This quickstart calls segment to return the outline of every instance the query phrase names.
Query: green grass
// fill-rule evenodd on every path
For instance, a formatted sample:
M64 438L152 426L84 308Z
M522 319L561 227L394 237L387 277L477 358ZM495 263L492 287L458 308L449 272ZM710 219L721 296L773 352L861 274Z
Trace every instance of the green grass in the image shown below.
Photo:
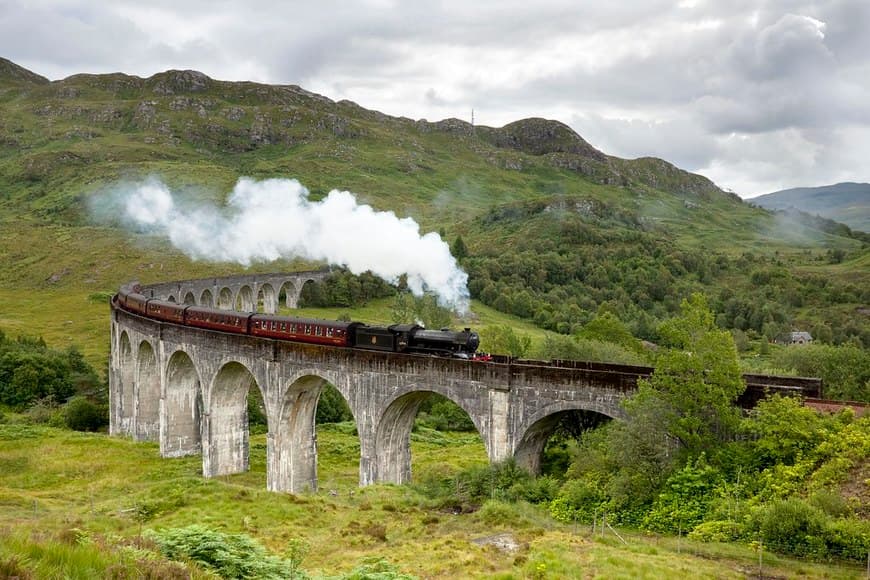
M200 458L160 459L156 445L93 434L81 434L44 427L0 424L0 567L13 556L36 567L41 578L62 571L72 577L101 576L108 567L138 565L122 545L134 544L143 530L202 524L224 532L246 532L280 556L294 539L302 539L311 549L302 566L314 574L334 574L348 571L366 557L384 557L405 572L428 578L557 578L570 577L631 578L740 578L757 570L757 553L740 545L710 545L619 530L627 546L610 533L592 536L587 526L564 526L551 520L545 510L528 504L499 504L474 513L456 515L441 511L411 486L377 485L358 489L358 439L341 428L322 426L318 429L320 492L298 495L265 492L265 435L252 436L251 472L212 479L202 479ZM413 478L446 477L464 467L486 463L483 445L475 434L452 434L430 437L424 431L412 440ZM764 554L765 573L782 577L859 578L860 569L802 562ZM512 533L522 546L517 553L505 553L470 541L502 532Z
M497 254L541 237L558 243L558 214L480 228L479 219L494 208L537 201L549 204L593 201L636 217L666 245L715 251L735 258L746 252L779 257L790 270L846 280L857 286L870 284L870 252L855 240L784 226L768 214L701 187L699 195L685 192L698 178L670 170L654 160L614 161L612 169L592 162L589 175L555 166L550 157L497 148L484 140L423 128L410 121L380 118L346 104L332 104L251 85L219 85L187 97L207 108L206 120L194 108L173 106L176 97L133 86L121 75L105 75L34 87L0 84L0 328L8 335L43 336L52 347L77 346L95 367L103 369L108 353L109 311L104 298L126 281L154 282L255 272L304 269L314 265L297 260L243 267L191 261L160 240L127 232L90 216L87 202L120 180L139 180L155 174L188 199L223 202L239 176L298 178L317 200L334 188L356 191L361 202L417 219L424 232L444 229L450 242L460 233L474 254ZM711 546L624 533L630 544L553 523L540 509L524 505L508 507L506 523L494 525L483 513L456 516L438 511L410 487L376 486L358 490L358 439L326 427L318 432L320 493L298 496L265 493L265 436L252 437L251 472L213 480L202 480L200 458L160 460L156 445L35 427L0 425L0 577L9 554L29 559L41 577L54 577L59 564L70 577L93 577L112 566L129 566L136 558L111 548L113 537L135 538L142 529L204 523L226 531L246 531L279 554L297 537L313 546L304 568L325 574L349 570L364 556L380 555L423 577L576 577L627 578L742 577L756 572L757 555L744 545ZM421 430L412 443L414 478L440 477L486 459L480 441L465 435L448 435L449 445ZM547 334L530 323L473 302L473 316L454 320L454 326L508 325L540 344ZM772 559L771 575L783 577L857 577L860 571ZM390 322L389 299L353 309L304 309L299 314L331 318L344 314L371 323ZM470 544L469 539L510 529L526 547L515 555ZM275 144L254 146L249 138L258 114L275 130ZM807 320L849 315L847 306L826 311L802 310ZM830 248L846 249L847 259L836 266L817 259ZM102 540L86 545L68 541L75 528ZM136 110L143 101L156 101L154 121L143 119ZM599 231L626 225L589 218L588 225ZM240 107L244 117L232 121L226 114L230 107ZM350 128L342 135L333 128L336 118ZM611 169L628 178L604 181Z

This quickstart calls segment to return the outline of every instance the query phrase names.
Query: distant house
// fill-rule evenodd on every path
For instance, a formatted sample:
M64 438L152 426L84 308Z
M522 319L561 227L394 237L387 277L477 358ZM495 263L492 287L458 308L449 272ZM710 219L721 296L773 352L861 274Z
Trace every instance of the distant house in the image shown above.
M789 334L789 344L807 344L812 343L813 339L810 333L805 331L794 331Z

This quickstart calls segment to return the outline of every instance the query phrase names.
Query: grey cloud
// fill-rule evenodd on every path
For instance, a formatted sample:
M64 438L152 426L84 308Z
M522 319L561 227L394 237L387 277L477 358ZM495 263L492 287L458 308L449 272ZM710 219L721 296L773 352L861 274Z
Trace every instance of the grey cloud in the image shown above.
M586 115L572 119L571 125L593 145L614 155L629 158L648 156L660 157L691 171L705 167L722 152L716 138L704 132L694 123L687 119L681 119L662 122L650 122L638 120L609 119L596 115Z
M520 117L543 116L564 120L606 152L623 156L657 155L688 169L708 171L725 185L772 184L778 172L798 178L844 177L867 180L854 138L866 138L870 125L870 3L865 0L765 0L700 1L682 6L670 0L593 3L553 0L405 2L323 0L317 3L150 0L120 0L107 4L84 0L44 0L38 3L0 0L0 54L53 78L79 72L126 72L144 76L169 68L196 68L217 78L299 84L335 99L345 98L397 115L437 118L469 115L472 106L484 124L489 117L503 124Z
M835 66L833 55L825 45L824 38L825 24L810 17L791 14L786 14L774 23L760 30L741 35L732 47L737 62L750 80L768 80L786 77L823 74Z

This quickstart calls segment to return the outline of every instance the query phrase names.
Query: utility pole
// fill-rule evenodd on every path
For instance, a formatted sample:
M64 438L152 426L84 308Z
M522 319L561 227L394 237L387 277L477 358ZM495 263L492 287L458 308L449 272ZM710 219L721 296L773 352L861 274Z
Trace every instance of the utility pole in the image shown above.
M475 127L474 114L474 110L472 107L471 114L471 122L472 134L474 137L475 133Z

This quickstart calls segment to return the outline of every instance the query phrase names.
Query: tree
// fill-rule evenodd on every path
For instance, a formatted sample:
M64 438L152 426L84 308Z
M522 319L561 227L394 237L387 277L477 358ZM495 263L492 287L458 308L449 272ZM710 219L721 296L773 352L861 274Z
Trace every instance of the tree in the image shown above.
M821 416L811 409L803 406L800 400L776 394L768 399L760 401L749 417L743 421L743 430L751 436L753 455L765 466L779 463L792 466L798 458L807 453L823 441L825 433Z
M529 336L515 332L510 326L504 325L488 327L481 331L481 341L487 351L499 354L506 354L520 358L526 355L531 346L531 339Z
M427 294L422 297L415 300L415 311L416 319L422 322L427 328L438 329L448 327L452 322L452 312L448 309L439 305L435 296L431 294Z
M595 317L584 326L578 334L582 338L614 343L636 352L641 352L643 349L639 340L635 338L629 330L616 315L609 311L599 310Z
M741 411L733 404L745 388L738 364L737 351L732 337L728 331L716 328L713 315L703 295L696 293L681 303L682 315L667 321L660 326L660 334L669 347L658 355L653 375L647 380L639 380L639 390L633 402L634 407L658 399L670 410L662 423L667 432L692 456L712 448L719 442L729 440L738 430Z
M451 252L454 257L457 261L461 261L468 256L468 251L467 247L462 238L459 234L451 246Z
M395 323L408 323L413 322L415 314L414 299L410 293L406 292L398 292L395 296L391 309L391 320Z
M78 431L96 431L109 423L108 406L98 404L91 401L84 397L76 396L71 399L64 408L64 423L71 429Z
M335 423L353 420L353 415L345 399L333 385L327 384L321 394L316 411L316 424L331 423Z

